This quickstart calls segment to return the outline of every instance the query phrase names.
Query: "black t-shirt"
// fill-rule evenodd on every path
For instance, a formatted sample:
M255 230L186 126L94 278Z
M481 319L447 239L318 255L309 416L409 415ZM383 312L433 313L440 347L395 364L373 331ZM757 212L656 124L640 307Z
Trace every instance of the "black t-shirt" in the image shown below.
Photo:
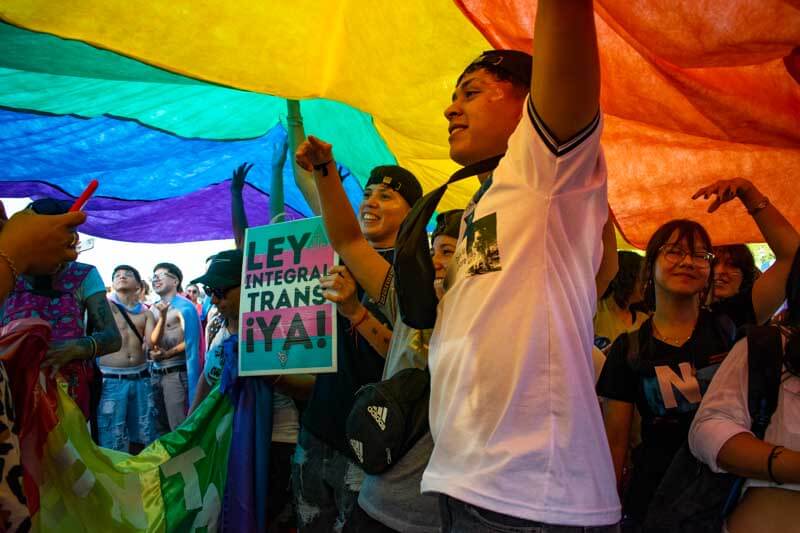
M338 319L337 336L337 373L317 374L313 391L302 417L302 426L316 437L335 449L352 457L352 452L345 435L346 421L353 404L355 394L362 385L381 381L385 359L376 351L358 333L350 331L351 323L340 315ZM370 313L390 328L391 324L372 301L364 295L363 290L359 287L359 296ZM394 249L378 251L390 264L393 259Z
M629 354L629 335L621 335L613 344L598 381L597 392L601 397L635 404L642 418L641 445L633 453L634 473L624 503L625 513L641 519L654 492L676 452L686 442L690 425L714 374L732 346L736 329L756 320L749 292L715 303L710 310L702 309L692 337L680 347L669 345L655 338L652 333L652 319L647 320L633 335L638 335L639 352Z

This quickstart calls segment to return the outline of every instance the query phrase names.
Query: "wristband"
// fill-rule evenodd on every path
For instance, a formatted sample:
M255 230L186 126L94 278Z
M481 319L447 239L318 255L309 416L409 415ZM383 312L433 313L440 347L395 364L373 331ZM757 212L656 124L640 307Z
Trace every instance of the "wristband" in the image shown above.
M19 273L14 262L9 255L8 255L0 248L0 256L8 265L11 271L14 283L19 276Z
M352 332L355 332L360 325L365 321L367 320L368 316L368 310L365 308L363 308L363 313L360 319L354 323L352 323L351 328L350 328Z
M320 171L322 172L322 176L329 176L327 167L333 160L331 159L323 163L315 165L313 165L313 167L316 171Z
M89 359L92 359L96 357L98 349L97 341L95 340L93 336L89 335L91 336L86 336L87 339L89 339L91 345L92 351L91 355L90 355Z
M781 454L784 449L784 446L775 446L770 453L767 463L767 469L768 475L770 480L777 485L782 485L783 483L777 480L774 475L773 470L773 464L774 460Z
M760 202L753 207L747 210L748 214L752 216L756 215L759 212L765 208L770 204L769 198L764 195Z

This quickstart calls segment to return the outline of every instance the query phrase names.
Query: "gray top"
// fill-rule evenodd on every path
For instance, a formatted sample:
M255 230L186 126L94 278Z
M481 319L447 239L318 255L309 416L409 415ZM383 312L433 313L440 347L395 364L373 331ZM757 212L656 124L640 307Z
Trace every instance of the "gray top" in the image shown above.
M441 525L438 500L434 494L420 494L421 479L433 449L433 441L429 431L396 463L382 475L367 475L362 484L358 502L362 509L374 519L395 530L414 533L439 533ZM422 369L427 367L428 344L432 330L419 330L411 328L402 322L393 281L393 269L387 275L386 290L378 304L382 312L393 322L393 333L383 372L383 380L388 379L401 370L414 367Z

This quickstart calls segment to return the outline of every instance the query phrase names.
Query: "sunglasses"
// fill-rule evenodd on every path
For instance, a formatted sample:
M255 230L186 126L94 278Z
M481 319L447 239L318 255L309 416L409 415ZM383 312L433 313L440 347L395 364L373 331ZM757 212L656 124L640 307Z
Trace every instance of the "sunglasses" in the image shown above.
M225 298L226 294L235 287L219 288L214 287L204 286L204 290L205 294L209 297L215 297L219 300Z

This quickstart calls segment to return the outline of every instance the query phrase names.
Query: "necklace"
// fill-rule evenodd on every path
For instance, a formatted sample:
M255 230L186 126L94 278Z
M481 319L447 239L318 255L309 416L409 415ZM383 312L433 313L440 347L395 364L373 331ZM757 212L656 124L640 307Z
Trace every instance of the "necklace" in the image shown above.
M688 336L682 337L670 337L665 335L660 332L656 325L654 319L652 323L653 332L658 339L668 344L680 347L688 341L693 335L695 326L694 325L691 332Z

